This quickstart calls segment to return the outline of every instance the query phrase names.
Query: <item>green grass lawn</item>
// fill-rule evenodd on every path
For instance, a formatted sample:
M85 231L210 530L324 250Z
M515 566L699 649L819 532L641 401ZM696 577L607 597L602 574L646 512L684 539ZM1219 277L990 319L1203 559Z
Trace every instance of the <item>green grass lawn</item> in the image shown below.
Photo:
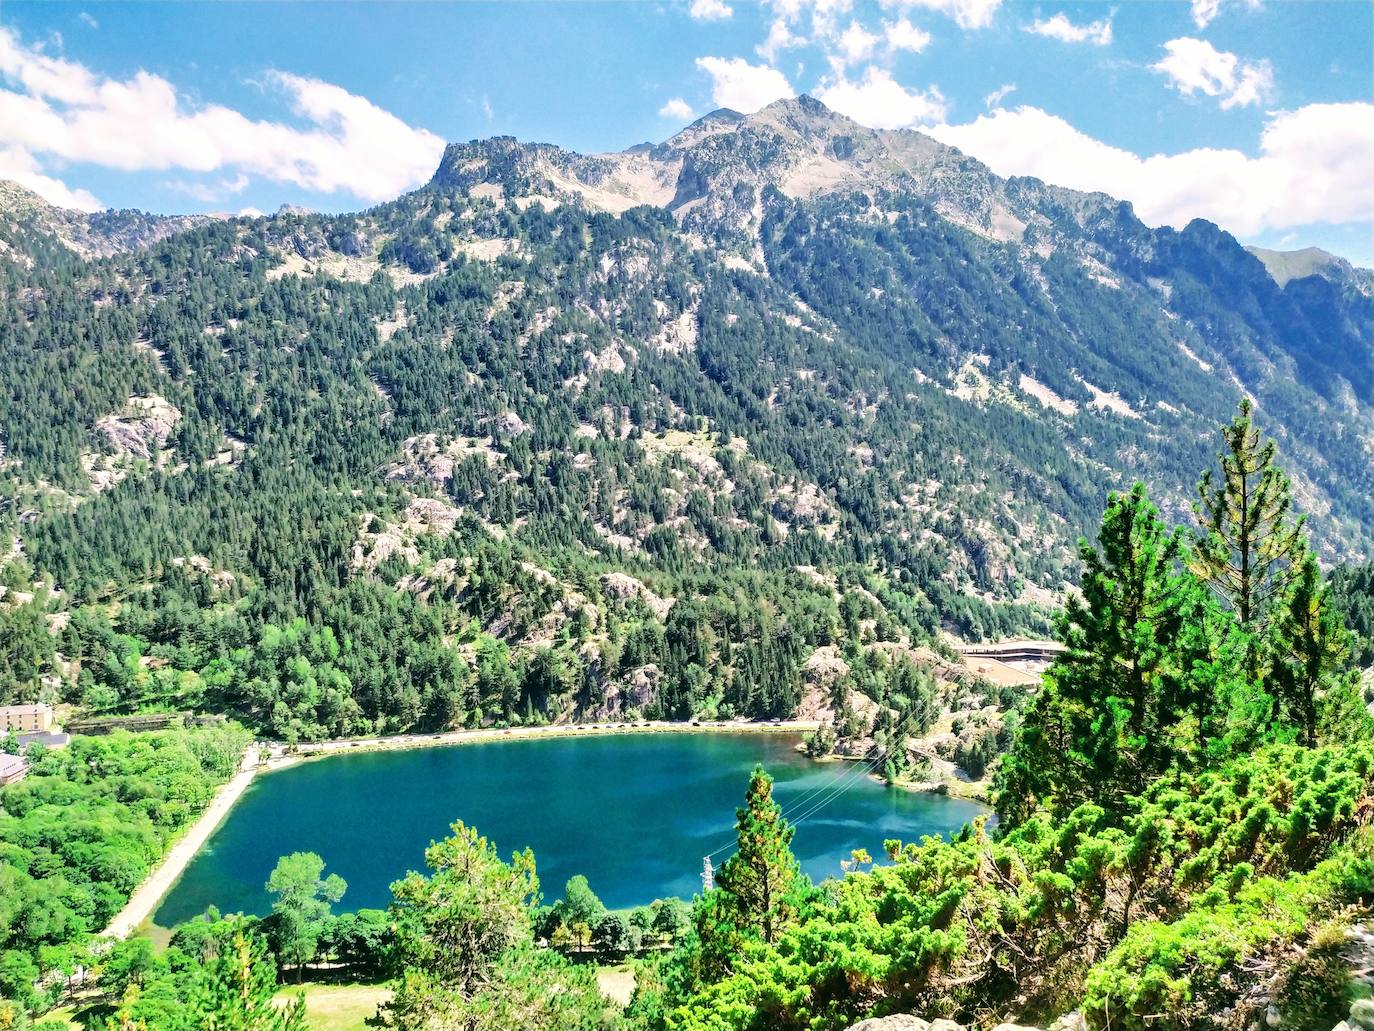
M40 1023L66 1027L71 1031L82 1031L83 1025L77 1019L78 1006L65 1006L47 1013L40 1019Z
M285 985L277 992L276 999L285 1003L303 992L306 1000L307 1022L312 1031L364 1031L372 1025L367 1024L375 1015L379 1004L389 998L390 992L385 986L373 984L338 984L307 981L300 985Z

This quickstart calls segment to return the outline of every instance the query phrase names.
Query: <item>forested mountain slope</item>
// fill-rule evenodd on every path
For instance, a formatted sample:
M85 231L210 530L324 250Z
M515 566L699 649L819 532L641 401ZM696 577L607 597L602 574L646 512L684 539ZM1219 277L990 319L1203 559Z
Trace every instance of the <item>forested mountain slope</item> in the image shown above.
M915 132L873 132L801 97L747 116L717 111L663 144L593 158L503 138L450 146L429 186L364 213L197 221L55 212L7 192L0 224L0 415L7 540L3 694L68 698L102 714L173 705L233 711L277 734L309 736L540 717L790 713L818 683L816 649L845 646L842 678L891 703L913 650L944 627L971 638L1046 628L1046 611L1076 577L1074 539L1091 526L1108 491L1145 477L1180 521L1214 449L1213 432L1246 393L1286 456L1318 547L1328 561L1369 555L1372 512L1370 276L1325 262L1280 284L1261 261L1212 224L1152 231L1116 200L993 175L982 164Z

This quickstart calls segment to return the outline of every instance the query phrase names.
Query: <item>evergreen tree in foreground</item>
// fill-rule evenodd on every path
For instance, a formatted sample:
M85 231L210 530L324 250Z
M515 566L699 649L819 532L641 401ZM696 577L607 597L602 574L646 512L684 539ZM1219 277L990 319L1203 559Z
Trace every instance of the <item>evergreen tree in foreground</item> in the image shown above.
M799 864L790 849L795 830L782 816L780 807L772 799L772 778L759 766L751 774L745 805L737 810L738 851L723 864L716 880L721 893L724 913L737 929L754 931L766 943L773 944L780 930L795 917L795 894L801 879Z
M273 999L277 986L276 967L261 936L237 929L205 968L199 992L192 999L192 1009L199 1011L198 1026L206 1031L307 1031L303 995L283 1007L275 1005Z
M534 948L532 925L533 909L539 896L533 852L515 853L510 864L501 861L493 846L473 829L455 822L453 836L426 849L426 863L434 872L430 878L414 872L392 886L398 960L404 968L392 999L379 1013L383 1026L410 1031L544 1031L568 1031L597 1025L601 1004L590 968L574 966L553 952Z
M200 963L148 984L130 981L106 1027L111 1031L168 1031L194 1027L198 1031L308 1031L302 995L281 1006L274 1001L277 985L277 966L262 936L233 921L211 934L206 943L210 954Z
M1093 803L1118 818L1152 782L1172 769L1209 765L1267 743L1294 739L1307 746L1356 738L1371 726L1351 676L1340 674L1349 643L1308 543L1302 518L1290 518L1291 486L1274 460L1274 442L1262 442L1244 402L1238 418L1223 431L1220 481L1204 473L1198 511L1204 529L1191 548L1178 531L1169 531L1139 484L1128 495L1109 498L1096 548L1082 543L1082 596L1070 598L1060 621L1060 637L1068 649L1047 672L1044 687L1030 705L998 778L997 803L1000 815L1014 826L1042 806L1062 815L1083 803Z
M1219 480L1210 469L1204 473L1198 486L1199 500L1195 507L1200 526L1191 561L1192 569L1231 607L1242 630L1257 640L1264 637L1276 605L1300 574L1307 549L1305 517L1291 518L1292 490L1288 477L1274 464L1276 442L1262 439L1251 418L1251 402L1242 400L1237 418L1221 430L1226 447L1220 456L1221 474Z
M1252 420L1250 401L1242 400L1237 418L1221 431L1226 447L1220 456L1221 476L1218 481L1209 470L1201 478L1197 511L1201 525L1189 566L1212 587L1219 601L1232 612L1245 649L1242 667L1247 682L1241 694L1232 698L1231 748L1249 748L1262 741L1295 736L1303 745L1314 746L1321 735L1322 709L1341 710L1354 719L1336 719L1328 729L1336 736L1358 731L1361 720L1343 696L1355 692L1354 683L1338 675L1349 649L1349 635L1331 606L1330 595L1309 545L1304 516L1292 517L1292 488L1289 478L1275 463L1275 441L1262 439Z
M1350 635L1330 602L1330 589L1323 579L1314 556L1307 554L1278 611L1268 642L1267 681L1278 719L1295 729L1299 743L1314 748L1320 740L1354 740L1374 732L1369 715L1359 696L1358 677L1353 671L1341 673L1349 649Z
M1177 761L1187 744L1176 736L1182 720L1191 714L1193 727L1209 720L1203 693L1193 689L1190 670L1183 664L1185 630L1205 607L1196 580L1181 567L1182 537L1168 530L1139 483L1127 494L1110 496L1096 547L1080 542L1084 571L1081 597L1071 597L1060 620L1060 636L1068 649L1046 675L1045 685L1028 714L1013 753L1006 760L1001 793L1004 817L1021 812L1038 801L1064 812L1088 800L1116 813L1151 780Z

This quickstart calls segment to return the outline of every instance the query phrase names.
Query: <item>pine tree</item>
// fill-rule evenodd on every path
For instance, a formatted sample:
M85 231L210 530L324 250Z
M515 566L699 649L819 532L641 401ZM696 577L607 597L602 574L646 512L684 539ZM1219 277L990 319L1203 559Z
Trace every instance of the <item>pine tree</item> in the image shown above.
M1012 820L1045 802L1062 812L1088 800L1116 813L1154 777L1179 760L1190 743L1179 738L1180 721L1190 714L1200 723L1211 706L1206 683L1196 683L1178 663L1188 616L1198 609L1200 593L1195 579L1180 567L1184 542L1177 531L1169 532L1139 483L1127 494L1110 496L1096 547L1080 542L1084 570L1081 597L1070 598L1058 629L1067 649L1046 674L1046 685L1027 713L999 783L999 810Z
M195 1025L205 1031L306 1031L304 997L300 996L284 1008L273 1003L277 985L277 970L262 936L236 927L220 943L217 955L206 964L190 1004L196 1015Z
M759 766L751 774L745 805L737 810L738 851L723 864L716 878L725 914L738 929L752 929L767 943L775 942L779 933L795 916L795 895L801 880L798 862L790 849L795 829L782 817L780 808L772 799L772 778Z
M1227 447L1220 456L1221 474L1219 482L1210 469L1204 473L1198 486L1199 500L1194 506L1201 528L1193 550L1192 568L1231 608L1242 629L1256 641L1264 638L1274 607L1298 575L1305 550L1304 517L1291 518L1292 490L1288 477L1274 464L1275 442L1263 441L1251 418L1251 402L1242 400L1238 417L1221 431ZM1258 673L1258 647L1252 650L1252 672Z
M274 897L271 930L277 954L295 964L298 981L302 979L305 965L315 959L320 937L332 918L331 904L338 902L346 892L346 882L336 874L323 877L324 861L316 853L298 853L280 857L264 887Z
M1339 688L1336 676L1348 651L1348 633L1329 603L1329 589L1323 579L1314 556L1309 552L1304 557L1276 615L1269 645L1267 685L1279 717L1297 729L1299 742L1311 748L1317 744L1322 696L1326 691Z
M433 876L412 873L392 886L394 900L390 912L395 927L396 957L403 969L392 998L379 1012L381 1026L409 1031L431 1031L435 1029L520 1028L526 1031L563 1031L596 1026L602 1003L588 969L579 970L558 955L534 947L532 917L539 886L533 853L527 849L504 863L488 840L460 822L452 824L453 836L430 846L424 856Z

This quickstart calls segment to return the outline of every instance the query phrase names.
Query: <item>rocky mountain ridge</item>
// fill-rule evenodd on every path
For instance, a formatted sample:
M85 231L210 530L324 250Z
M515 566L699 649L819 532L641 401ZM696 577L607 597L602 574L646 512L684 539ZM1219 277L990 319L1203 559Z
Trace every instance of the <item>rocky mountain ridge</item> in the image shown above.
M196 226L212 216L190 215L154 215L130 209L87 212L53 206L32 191L12 181L0 180L0 254L24 256L29 249L48 240L81 258L100 258L150 246L171 235Z

